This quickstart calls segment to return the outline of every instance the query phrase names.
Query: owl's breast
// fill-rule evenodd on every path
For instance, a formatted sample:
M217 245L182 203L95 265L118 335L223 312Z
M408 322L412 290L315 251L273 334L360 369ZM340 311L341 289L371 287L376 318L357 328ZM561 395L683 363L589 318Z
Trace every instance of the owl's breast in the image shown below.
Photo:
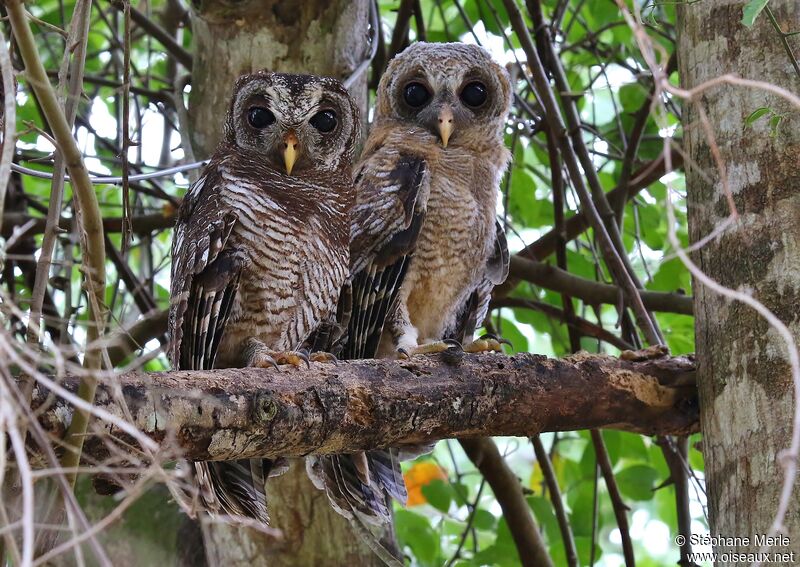
M228 245L238 248L249 261L242 272L238 291L220 350L220 356L227 350L234 357L244 340L255 337L272 350L287 350L297 348L322 320L330 315L335 308L339 293L347 275L348 247L327 236L320 220L315 214L300 220L269 201L262 199L236 206L238 219ZM333 222L347 227L346 217Z
M497 185L493 174L470 156L453 160L432 172L430 193L425 221L408 275L407 304L411 321L418 329L421 337L428 339L438 339L459 308L482 279L486 263L492 251Z

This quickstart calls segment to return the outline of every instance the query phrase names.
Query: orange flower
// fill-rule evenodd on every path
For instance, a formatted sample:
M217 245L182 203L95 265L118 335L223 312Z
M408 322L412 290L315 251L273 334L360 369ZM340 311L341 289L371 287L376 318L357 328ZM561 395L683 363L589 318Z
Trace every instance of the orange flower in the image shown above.
M408 495L407 506L414 506L423 504L427 502L426 498L422 492L422 487L427 485L436 480L448 481L448 476L446 471L433 461L422 461L414 464L403 475L407 490Z

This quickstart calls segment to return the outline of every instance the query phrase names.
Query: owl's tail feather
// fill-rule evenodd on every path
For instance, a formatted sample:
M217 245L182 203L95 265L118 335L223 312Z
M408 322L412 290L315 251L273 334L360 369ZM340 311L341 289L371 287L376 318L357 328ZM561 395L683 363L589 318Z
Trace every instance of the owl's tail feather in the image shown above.
M195 472L200 490L200 495L206 510L215 515L226 515L234 521L238 517L257 521L269 525L265 488L266 479L279 473L280 464L268 459L245 459L233 461L213 461L195 462Z
M363 457L356 455L336 455L309 457L306 461L308 475L317 488L325 491L333 508L340 514L351 519L356 516L365 522L374 525L388 524L391 520L391 511L390 496L405 504L408 497L395 449L385 451L370 451L366 453L366 471L361 463ZM365 471L370 478L364 478Z

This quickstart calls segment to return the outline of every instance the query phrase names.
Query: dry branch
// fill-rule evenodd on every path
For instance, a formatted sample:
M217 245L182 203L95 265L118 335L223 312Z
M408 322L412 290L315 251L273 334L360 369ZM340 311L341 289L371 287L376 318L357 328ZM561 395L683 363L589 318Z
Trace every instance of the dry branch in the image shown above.
M684 357L664 357L640 361L621 360L609 356L581 354L560 360L532 354L514 355L466 355L459 364L447 364L440 356L418 357L405 361L368 360L327 364L313 363L310 369L238 369L127 374L117 377L136 426L157 441L170 453L203 460L305 455L311 453L349 452L371 448L421 443L439 439L502 435L529 436L542 432L608 427L648 434L687 434L698 430L694 359ZM71 413L66 402L57 401L41 414L44 427L60 435ZM97 424L98 430L86 440L86 457L104 459L108 434L121 435L109 424ZM107 384L100 383L96 404L113 414L122 416ZM40 389L36 394L36 405L43 403L48 393ZM67 378L67 386L74 389L77 378Z

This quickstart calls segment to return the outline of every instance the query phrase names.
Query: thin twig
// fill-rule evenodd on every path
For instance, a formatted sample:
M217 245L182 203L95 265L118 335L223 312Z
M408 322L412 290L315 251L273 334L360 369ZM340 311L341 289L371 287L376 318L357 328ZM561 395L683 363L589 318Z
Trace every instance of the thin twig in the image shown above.
M81 243L85 281L89 299L88 313L90 324L87 329L87 349L83 364L88 372L81 384L78 397L89 405L93 402L97 383L92 373L101 367L101 355L92 344L102 333L104 322L102 309L105 286L105 259L102 218L94 191L80 151L72 135L70 126L62 110L42 64L34 38L25 16L22 0L6 0L6 7L30 86L35 92L51 130L64 156L71 178L76 201L79 206L78 221L81 227ZM80 455L90 415L85 408L77 408L67 433L65 440L72 450L65 452L62 462L64 467L76 466L80 459ZM73 474L69 480L74 486L75 478Z
M11 172L11 166L15 145L16 119L16 88L10 56L4 35L0 28L0 73L2 77L3 111L2 119L3 123L3 133L2 154L0 154L0 228L2 228L2 216L4 209L8 184Z
M601 432L596 429L591 429L591 436L600 469L607 487L621 537L624 558L626 567L635 567L635 560L627 516L628 507L624 503L615 479L612 466Z
M560 530L565 551L565 555L568 567L577 567L579 563L575 542L570 524L564 506L556 475L555 475L550 458L545 449L540 437L538 435L531 438L537 462L539 463L550 497Z

